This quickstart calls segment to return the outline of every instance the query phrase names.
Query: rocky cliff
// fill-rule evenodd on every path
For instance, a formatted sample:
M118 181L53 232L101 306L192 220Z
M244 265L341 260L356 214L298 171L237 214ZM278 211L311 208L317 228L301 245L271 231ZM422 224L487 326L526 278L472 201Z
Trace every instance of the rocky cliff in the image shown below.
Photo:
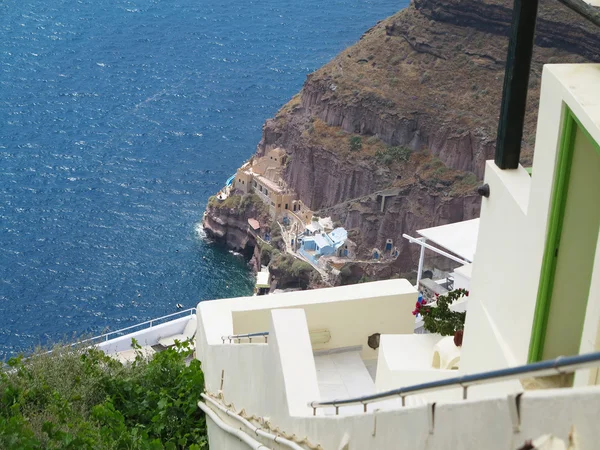
M250 246L254 247L255 243L253 238L248 232L248 218L254 218L264 223L270 223L268 211L262 202L257 196L253 195L237 196L230 196L227 200L222 202L213 197L210 198L207 206L206 213L203 220L203 226L208 236L217 241L224 243L229 247L236 250L245 250Z
M416 229L473 218L478 215L479 203L475 188L483 174L485 160L493 156L513 3L508 0L414 0L410 6L367 31L358 43L344 51L324 67L309 75L301 91L264 125L262 139L257 148L259 156L268 148L279 146L288 152L285 180L309 207L342 222L357 242L362 255L367 256L374 247L382 247L390 237L402 252L393 269L406 272L416 266L416 249L401 238L402 233L413 233ZM531 162L542 65L546 63L600 61L600 35L598 30L586 25L580 17L553 0L541 0L523 143L522 162L526 165ZM391 190L397 194L388 199L382 212L379 192Z

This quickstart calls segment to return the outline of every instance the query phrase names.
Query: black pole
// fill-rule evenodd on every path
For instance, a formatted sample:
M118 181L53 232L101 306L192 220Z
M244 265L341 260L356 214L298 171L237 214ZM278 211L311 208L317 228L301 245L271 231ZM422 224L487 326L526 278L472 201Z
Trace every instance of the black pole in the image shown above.
M496 145L495 160L496 165L502 169L516 169L519 163L530 70L534 40L535 27L538 7L538 0L515 0L514 4L511 31L505 73L500 118Z

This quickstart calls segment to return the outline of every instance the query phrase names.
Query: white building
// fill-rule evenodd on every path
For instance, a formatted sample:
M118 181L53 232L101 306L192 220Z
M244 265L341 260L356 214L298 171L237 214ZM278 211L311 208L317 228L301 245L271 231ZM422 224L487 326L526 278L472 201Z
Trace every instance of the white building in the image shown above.
M549 434L556 439L545 448L566 448L570 436L577 441L571 448L596 449L600 440L600 393L597 369L578 370L574 378L559 377L550 381L569 389L527 390L542 385L542 380L522 381L535 375L512 377L471 387L455 383L450 389L432 389L381 401L366 396L401 387L523 365L564 355L578 355L600 351L600 248L598 244L600 222L600 122L600 65L552 65L544 67L533 172L531 176L523 167L502 171L491 161L487 163L484 182L489 185L489 198L483 198L474 265L471 272L469 304L462 349L453 348L436 335L413 335L414 319L411 312L418 293L407 280L392 280L345 287L258 297L201 302L197 310L196 352L205 372L206 393L200 405L208 415L210 447L218 450L257 449L518 449L528 440L544 439ZM242 336L256 333L264 338L250 341ZM337 407L321 405L328 400L337 400ZM241 338L230 341L224 338L233 334Z

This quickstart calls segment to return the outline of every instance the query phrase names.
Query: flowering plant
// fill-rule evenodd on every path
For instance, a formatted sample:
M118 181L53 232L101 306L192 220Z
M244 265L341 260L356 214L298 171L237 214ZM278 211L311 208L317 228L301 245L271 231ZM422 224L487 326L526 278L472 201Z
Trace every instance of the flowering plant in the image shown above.
M432 333L437 333L446 336L452 336L464 329L464 324L466 316L466 312L458 312L450 310L450 305L455 301L469 295L467 290L458 288L443 295L436 294L436 305L430 305L418 302L412 315L420 314L423 318L425 329Z

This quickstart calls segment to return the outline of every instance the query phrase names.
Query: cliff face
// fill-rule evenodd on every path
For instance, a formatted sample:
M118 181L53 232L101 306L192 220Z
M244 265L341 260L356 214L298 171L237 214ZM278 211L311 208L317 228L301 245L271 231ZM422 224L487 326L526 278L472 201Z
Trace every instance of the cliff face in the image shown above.
M212 197L209 201L203 221L203 226L206 232L209 237L225 244L229 247L236 250L244 250L250 246L255 246L254 240L248 233L248 218L254 218L258 220L262 223L269 223L268 212L259 199L247 195L243 197L238 196L234 196L222 203Z
M474 191L483 174L485 160L493 157L512 10L512 0L414 0L408 8L379 23L364 34L358 43L344 51L329 63L308 77L301 91L271 119L266 122L256 154L262 155L267 148L283 147L289 155L284 179L306 205L321 215L331 215L351 231L351 237L358 242L360 255L367 256L374 247L382 247L390 237L402 252L395 264L397 272L415 269L417 248L402 240L402 233L413 233L418 229L473 218L479 214L479 200ZM597 29L587 26L580 17L553 0L541 0L523 141L522 164L528 165L532 158L542 65L546 63L579 63L600 60L600 35ZM388 198L383 212L377 194L390 188L398 194Z
M381 112L381 104L376 98L366 99L358 104L346 104L330 97L331 85L327 85L329 80L317 79L313 81L309 78L302 91L302 105L308 113L318 117L329 125L339 127L347 132L370 136L375 135L388 145L394 146L401 145L416 150L427 148L433 155L437 156L449 167L465 171L472 171L482 178L484 162L493 155L495 144L491 134L477 128L468 130L455 127L453 121L438 123L440 117L434 118L421 113L415 104L414 111L407 111L402 114L395 112Z
M548 1L542 1L539 10L539 15L536 25L536 45L540 48L552 48L573 54L580 55L589 60L597 61L598 55L598 30L592 25L587 24L584 19L562 5ZM500 35L507 35L511 24L512 10L512 2L507 2L503 0L481 0L476 2L461 0L445 0L442 5L438 0L414 0L416 9L427 18L440 22L453 24Z

